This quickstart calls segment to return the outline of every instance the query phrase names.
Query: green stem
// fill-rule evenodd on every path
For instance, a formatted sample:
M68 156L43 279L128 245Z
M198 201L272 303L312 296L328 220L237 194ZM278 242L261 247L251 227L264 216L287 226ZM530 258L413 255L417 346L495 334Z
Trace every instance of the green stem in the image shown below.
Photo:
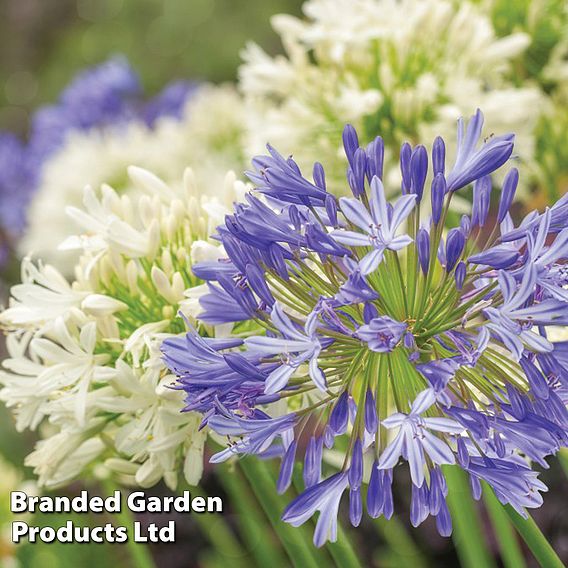
M118 512L114 513L118 521L118 524L127 527L129 537L126 542L127 549L131 558L131 565L135 568L155 568L155 564L147 544L139 542L135 542L132 537L133 533L133 527L135 520L134 516L128 507L122 505ZM104 491L107 495L111 495L119 488L109 479L100 481Z
M477 509L471 495L465 473L458 466L445 466L443 470L447 481L448 491L447 501L454 525L453 538L461 564L464 568L493 568L495 565L487 549Z
M346 534L342 527L338 525L338 540L334 543L327 543L326 547L330 553L338 567L343 568L361 568L361 564L350 542L350 536Z
M531 551L542 568L562 568L565 566L532 518L525 519L518 514L510 505L506 505L504 508L511 521Z
M274 529L278 535L293 565L302 568L322 568L321 553L304 538L304 531L284 523L280 518L282 507L281 500L277 494L274 483L265 465L257 459L245 459L240 460L240 466L250 483L258 489L257 495L262 506Z
M232 567L247 568L250 566L250 558L246 551L244 550L223 518L217 514L207 513L194 514L193 517L201 530L202 534L208 539L218 555L222 557L226 563L230 561ZM188 489L192 497L199 496L207 498L207 494L200 488L196 487L182 486L180 490Z
M427 564L422 554L400 521L395 516L388 520L382 517L375 520L373 525L389 547L389 552L397 558L396 566L408 566L412 565L413 568L426 568Z
M232 505L239 514L239 525L250 552L256 559L258 566L271 566L271 568L282 568L286 567L286 561L277 545L266 537L266 519L260 510L254 494L254 488L244 480L239 470L230 472L226 466L217 477L220 481L230 497Z
M517 540L516 534L512 527L506 512L502 505L495 496L493 492L488 485L484 484L483 498L495 533L505 568L526 568L526 563Z

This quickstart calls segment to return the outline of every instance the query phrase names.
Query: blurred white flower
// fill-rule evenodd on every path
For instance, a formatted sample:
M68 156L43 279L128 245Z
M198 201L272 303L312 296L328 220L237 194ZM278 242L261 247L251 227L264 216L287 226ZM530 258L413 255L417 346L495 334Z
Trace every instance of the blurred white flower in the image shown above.
M495 132L504 133L514 130L517 134L516 149L522 166L531 168L534 151L533 129L540 110L542 96L539 89L528 84L518 88L508 79L512 61L527 47L530 37L520 32L498 39L488 17L473 3L442 0L309 0L302 6L307 19L302 20L286 15L275 16L272 22L284 45L287 56L270 57L254 43L246 47L240 74L241 88L246 100L249 126L248 149L253 153L259 153L267 141L286 154L295 148L294 157L302 167L309 168L317 156L330 174L329 184L332 189L340 190L345 172L343 168L330 169L341 149L341 133L345 123L351 122L368 143L379 134L385 139L387 175L394 184L399 176L395 159L403 141L432 140L438 134L448 141L454 137L456 119L481 108Z
M176 184L188 163L193 165L195 177L206 194L222 185L224 172L231 169L241 172L244 168L242 153L244 125L244 105L232 86L214 86L204 85L188 99L182 117L162 116L151 127L141 120L122 123L117 125L72 131L65 139L64 143L42 166L38 187L34 193L28 211L28 227L18 247L22 255L33 254L63 270L68 276L77 258L72 252L57 253L58 245L77 230L76 222L81 215L76 209L81 207L84 186L96 188L107 182L119 195L112 204L103 203L103 207L120 207L120 195L134 195L140 188L126 172L131 164L144 166L171 184ZM89 236L90 246L96 246L98 216L87 204L88 214L92 217L89 231L96 234ZM119 233L127 240L131 236L121 231L120 223L107 229ZM66 206L74 208L75 214L69 217L64 210ZM135 239L132 246L144 244ZM85 200L92 202L92 197L85 196Z

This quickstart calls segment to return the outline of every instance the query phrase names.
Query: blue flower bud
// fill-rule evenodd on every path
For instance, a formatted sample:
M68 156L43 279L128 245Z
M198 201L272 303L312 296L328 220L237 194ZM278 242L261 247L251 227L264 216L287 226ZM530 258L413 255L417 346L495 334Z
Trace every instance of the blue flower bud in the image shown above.
M433 172L435 177L439 174L444 174L445 170L445 144L442 138L439 136L437 136L433 144L432 154Z
M315 162L313 168L313 179L316 186L325 191L326 191L326 187L325 172L323 167L321 163Z
M426 483L423 483L421 487L418 487L412 484L411 495L411 503L410 516L411 524L415 527L419 526L427 517L429 513L429 491Z
M428 231L424 228L420 228L417 234L416 238L416 242L418 254L419 263L423 273L427 274L429 265L430 257L430 240Z
M350 490L350 509L349 513L350 519L351 524L355 527L359 526L362 516L362 500L360 487L355 488L351 487Z
M359 147L359 142L357 133L355 129L352 125L348 124L344 127L342 135L344 149L349 163L351 167L353 167L354 159L354 155L356 151Z
M373 177L377 176L381 181L383 177L384 153L384 140L378 135L367 147L366 151L367 157L367 178L370 184Z
M325 202L325 207L328 218L330 223L332 227L337 227L338 223L337 216L337 203L336 199L333 195L329 194L326 198L324 204Z
M492 185L490 176L487 175L475 181L473 189L473 194L472 217L471 221L473 227L479 226L483 227L485 223L489 210Z
M510 208L517 188L519 177L519 173L516 168L512 168L507 174L504 180L502 188L497 220L499 224L502 222Z
M460 228L453 228L448 233L446 241L446 270L448 273L452 271L461 255L464 249L465 243L465 237Z
M376 408L376 402L374 397L370 389L368 389L366 395L364 410L365 408L365 414L364 418L366 431L371 434L375 434L377 430L378 426L378 418Z
M431 190L432 212L432 219L434 224L437 225L440 221L446 189L446 184L445 179L442 173L438 173L433 180Z
M296 454L297 442L294 440L287 449L282 460L277 486L277 491L281 494L285 492L291 484L295 455Z
M357 438L353 446L351 461L348 473L349 482L351 487L356 489L360 487L363 475L363 452L361 439Z
M400 156L400 166L402 177L402 193L406 194L410 191L411 183L411 172L410 163L411 159L412 151L411 147L409 143L405 142L401 147Z
M385 470L379 470L376 460L372 465L367 494L367 505L368 513L371 518L378 518L382 512L385 497L384 496L383 475Z
M456 287L458 290L462 290L466 275L466 264L462 261L460 261L457 266L455 272L455 277Z
M416 195L416 200L418 204L421 201L428 169L428 155L425 147L419 144L412 153L410 163L410 169L411 181L410 192Z
M354 197L358 197L365 192L366 155L364 149L359 148L354 152L353 163L350 167L352 175L347 177Z
M450 514L447 505L444 500L441 505L440 510L436 518L436 523L437 529L440 535L447 537L451 536L452 532L452 522Z
M348 403L349 397L347 391L344 390L336 402L334 407L331 412L329 424L333 432L337 435L343 434L347 430L348 420Z
M309 441L307 447L304 459L303 477L306 488L311 487L319 483L321 476L321 465L323 445L323 438L316 438L312 436Z

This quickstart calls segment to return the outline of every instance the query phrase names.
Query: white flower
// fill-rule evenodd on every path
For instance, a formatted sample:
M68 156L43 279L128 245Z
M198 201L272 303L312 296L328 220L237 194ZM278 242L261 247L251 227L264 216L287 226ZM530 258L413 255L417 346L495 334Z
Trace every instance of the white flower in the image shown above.
M394 183L399 176L396 160L401 142L430 139L440 134L447 141L454 137L456 119L481 107L495 132L516 131L516 148L523 165L531 166L534 151L533 130L544 98L535 86L516 87L508 79L512 60L521 54L531 41L526 34L518 33L498 39L488 17L474 3L443 0L309 0L302 6L307 19L302 20L286 15L275 16L272 22L285 47L286 55L272 58L255 45L247 45L240 73L241 89L245 97L249 117L248 148L252 154L260 152L267 140L285 154L294 150L294 157L304 169L323 156L330 188L337 191L344 187L345 168L340 166L334 171L328 167L341 155L341 133L345 123L352 123L368 143L377 135L383 136L386 146L386 174Z
M203 194L213 195L223 182L224 172L230 169L244 170L241 139L244 128L244 115L243 104L233 88L226 86L202 86L195 95L189 98L181 118L161 117L152 129L144 123L135 121L115 127L96 128L70 132L61 148L45 162L40 173L40 181L28 211L28 228L19 245L20 254L32 254L56 265L68 276L78 256L71 249L65 253L56 252L60 243L76 232L77 208L81 208L84 186L98 188L105 182L113 186L119 195L118 201L112 197L113 203L104 203L103 208L118 207L121 211L120 195L140 195L140 184L127 175L127 167L134 164L150 169L171 184L177 183L187 165L192 164ZM95 225L100 219L87 204L92 223L90 230L93 234L86 237L92 248L96 248L99 230ZM144 246L147 234L133 234L133 247ZM66 241L67 249L83 248L83 243ZM76 215L66 216L65 206L73 207ZM122 232L119 224L110 231ZM45 230L45 221L49 219L49 231Z
M0 375L0 397L15 412L18 430L48 426L55 432L41 442L27 460L39 477L40 483L50 487L61 485L86 472L100 475L114 471L122 482L149 486L162 479L174 489L180 473L191 483L197 483L202 471L203 448L208 432L200 429L201 418L193 412L184 412L183 392L169 388L176 378L168 374L161 357L160 345L165 338L186 331L178 310L193 318L197 307L187 305L189 297L194 304L206 290L190 269L194 262L222 257L223 251L208 236L228 211L228 206L247 188L230 173L217 191L203 192L192 171L187 169L180 184L167 184L153 173L134 166L127 171L131 191L127 196L104 184L99 191L85 189L84 208L70 207L68 212L85 232L69 236L63 248L78 248L81 255L75 267L75 280L71 285L55 268L23 261L23 283L14 288L10 307L0 315L0 322L8 331L7 346L10 354Z
M24 258L21 267L21 275L22 283L12 287L9 308L0 313L0 325L5 328L24 327L36 327L53 322L57 317L66 315L74 308L78 308L89 292L77 289L68 283L62 275L52 266L40 264L36 267L29 258Z

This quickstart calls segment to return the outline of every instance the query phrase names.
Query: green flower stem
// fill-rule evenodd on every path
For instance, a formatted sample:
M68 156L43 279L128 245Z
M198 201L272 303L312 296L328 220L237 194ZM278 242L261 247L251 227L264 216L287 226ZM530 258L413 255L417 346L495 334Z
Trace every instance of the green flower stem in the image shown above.
M255 491L246 481L237 467L235 471L229 471L229 467L224 467L217 476L230 498L233 506L241 517L239 521L244 538L248 543L249 550L256 560L257 565L261 567L268 566L272 568L285 568L287 563L276 543L271 541L270 534L266 529L267 522L265 516L259 509L259 505L254 495Z
M489 486L484 483L483 497L486 508L489 514L501 553L501 557L505 568L526 568L526 563L518 543L516 534L513 528L506 512L503 506L498 500Z
M250 568L250 557L247 552L243 549L231 530L221 515L209 513L203 513L201 514L194 514L193 517L201 530L202 534L208 539L214 548L218 556L223 558L224 563L230 562L232 567L243 568ZM189 490L192 497L199 496L207 498L207 495L201 488L190 486L184 483L180 488L180 491Z
M453 538L461 564L465 568L494 568L495 564L487 549L479 516L474 501L470 494L469 485L465 474L458 466L444 466L443 470L447 481L448 491L447 501L454 525Z
M542 568L564 568L564 565L554 550L532 518L525 519L518 514L510 505L506 505L504 508L514 526L539 563Z
M126 542L126 547L131 559L131 564L133 568L155 568L155 564L147 544L135 541L129 536ZM133 534L133 526L135 521L134 514L125 506L120 508L119 512L113 514L117 519L120 525L127 527L129 535ZM112 495L115 490L119 489L112 480L106 479L101 481L102 488L107 495Z
M275 484L265 464L256 458L250 459L245 458L240 461L240 466L251 485L258 489L256 494L266 514L279 537L293 565L299 568L320 568L328 565L322 551L316 549L306 537L307 532L284 523L280 518L284 506L280 497L276 492Z
M372 526L376 529L389 548L389 555L394 556L397 560L396 566L411 566L414 568L426 568L428 565L423 555L401 522L394 516L388 520L381 516L373 522Z
M361 568L362 566L351 544L350 536L347 535L340 524L338 526L338 540L334 543L328 543L326 547L330 553L338 567L343 568Z

